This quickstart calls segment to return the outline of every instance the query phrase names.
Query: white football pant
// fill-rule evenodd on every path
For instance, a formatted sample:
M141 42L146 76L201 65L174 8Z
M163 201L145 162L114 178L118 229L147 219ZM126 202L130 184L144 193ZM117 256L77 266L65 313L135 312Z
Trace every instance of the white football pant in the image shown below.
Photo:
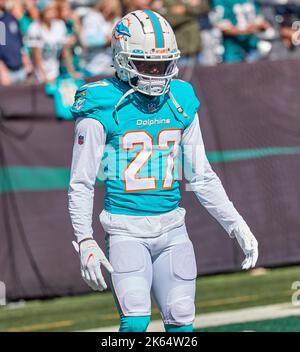
M121 316L140 316L151 315L151 293L158 306L164 323L178 325L189 325L193 323L195 315L195 284L197 272L194 250L192 243L187 233L185 224L157 237L145 238L106 234L107 257L115 270L111 275L111 285L116 301Z

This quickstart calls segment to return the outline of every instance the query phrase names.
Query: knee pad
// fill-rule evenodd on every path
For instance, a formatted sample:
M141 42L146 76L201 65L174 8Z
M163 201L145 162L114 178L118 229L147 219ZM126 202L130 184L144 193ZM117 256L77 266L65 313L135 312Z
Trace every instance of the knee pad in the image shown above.
M146 332L148 326L150 321L150 316L123 316L120 321L120 325L119 332Z
M147 281L140 277L131 277L123 279L116 283L113 288L113 292L118 309L120 315L137 314L142 316L151 314L151 304L150 287L149 289Z
M195 284L191 284L187 285L183 285L173 288L169 293L167 298L167 302L166 309L163 315L163 319L165 324L183 325L187 325L192 324L195 318L195 306L194 302L195 298Z
M190 297L183 297L173 301L169 306L169 310L170 320L177 325L188 325L192 323L194 321L195 317L195 307L194 300Z

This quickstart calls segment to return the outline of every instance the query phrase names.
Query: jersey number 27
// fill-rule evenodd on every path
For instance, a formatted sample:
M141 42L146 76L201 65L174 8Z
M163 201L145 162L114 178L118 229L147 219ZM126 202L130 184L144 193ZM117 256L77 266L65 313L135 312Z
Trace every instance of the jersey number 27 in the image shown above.
M130 131L125 133L122 138L122 146L123 150L133 150L136 145L141 145L142 147L128 165L123 172L125 187L125 191L128 192L146 190L155 190L157 187L157 177L153 176L143 177L138 175L141 170L149 160L153 154L154 150L154 139L146 130L139 130L137 131ZM157 149L170 149L170 152L166 156L166 168L164 172L164 176L162 185L162 189L171 189L173 185L174 179L173 171L174 169L174 161L178 153L179 144L181 139L181 129L162 129L157 136Z

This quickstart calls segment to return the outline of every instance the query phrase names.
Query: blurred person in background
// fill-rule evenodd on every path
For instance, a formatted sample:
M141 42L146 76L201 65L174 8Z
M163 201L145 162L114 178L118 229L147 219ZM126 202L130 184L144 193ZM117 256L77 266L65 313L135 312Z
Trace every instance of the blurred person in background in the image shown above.
M139 10L149 9L150 8L153 1L149 0L124 0L122 1L123 7L123 13L128 13L132 11Z
M112 30L114 26L121 18L121 5L119 0L100 0L94 8L90 9L88 13L83 17L82 24L82 32L81 39L84 49L84 61L83 68L84 66L86 76L92 76L102 74L111 74L115 71L112 68L111 48L110 47Z
M279 4L275 7L276 15L276 19L279 24L279 30L281 41L283 47L278 53L277 58L299 58L300 56L300 1L298 4L288 3L284 5Z
M72 77L77 78L81 78L80 57L82 51L81 47L80 38L82 31L82 26L80 20L71 7L69 2L66 0L57 1L58 18L65 23L67 35L66 42L63 48L62 55L62 59L60 67L60 73L65 74L69 73Z
M296 58L300 57L300 6L300 0L288 0L284 4L282 0L258 0L262 11L265 17L271 25L274 31L274 35L271 39L272 48L269 57L272 60L290 58Z
M217 19L217 27L222 31L223 35L224 54L223 61L230 63L244 61L255 61L259 57L257 49L258 39L258 34L265 31L270 28L270 24L263 17L257 4L251 0L212 0Z
M27 76L28 79L33 72L33 68L31 58L31 48L28 47L26 38L27 38L28 29L31 23L39 19L39 12L36 6L36 0L12 0L12 7L11 12L14 16L18 20L20 29L23 39L23 50L26 55L24 55L25 65Z
M268 56L269 59L276 59L276 58L280 56L280 51L284 50L281 39L280 34L280 26L277 20L276 19L276 4L280 2L282 2L282 0L257 0L260 8L261 12L266 20L269 22L271 27L265 32L263 33L272 33L273 31L273 35L268 38L266 38L269 42L271 44L271 48L270 52ZM278 55L279 52L279 56Z
M12 5L11 13L15 16L19 23L21 33L24 37L26 35L29 27L31 23L39 18L39 12L36 6L36 1L34 0L13 0Z
M35 68L35 71L38 81L44 83L51 83L58 77L59 73L60 62L59 59L63 48L67 40L67 31L65 23L58 18L57 4L51 0L39 0L37 4L40 14L39 20L35 21L29 26L28 33L28 40L27 44L32 50L32 56Z
M199 16L199 19L201 31L201 40L202 46L201 59L200 61L202 65L214 65L218 63L222 62L222 58L224 51L222 36L222 32L214 24L214 18L213 16L214 12L210 11L209 13Z
M160 12L167 20L171 25L175 33L179 49L181 53L181 59L179 60L179 64L187 64L195 62L196 57L201 62L201 32L200 23L198 19L199 15L207 14L209 10L209 5L207 0L163 0L161 1L154 1L152 7L156 11Z
M0 45L0 85L9 85L15 83L24 81L26 78L26 72L30 70L30 61L27 56L23 49L23 42L19 24L17 19L12 15L11 11L7 10L7 0L0 0L0 21L4 24L5 28L5 33L1 33L4 37L5 41L4 45Z

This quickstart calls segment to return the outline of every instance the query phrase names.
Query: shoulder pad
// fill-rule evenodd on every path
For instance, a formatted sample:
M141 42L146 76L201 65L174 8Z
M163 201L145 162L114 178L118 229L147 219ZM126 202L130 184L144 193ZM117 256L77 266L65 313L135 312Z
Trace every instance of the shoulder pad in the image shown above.
M115 79L107 79L96 82L89 83L82 86L78 89L75 95L75 100L71 110L72 115L76 118L83 117L93 118L98 120L105 128L108 133L114 127L114 123L113 114L114 108L118 100L119 100L123 93L115 81Z
M183 121L186 127L193 121L194 117L200 106L200 102L198 98L195 93L193 86L188 82L182 80L176 79L171 82L170 89L172 94L180 106L188 116L188 118L183 117Z
M71 107L71 111L72 115L76 118L81 117L88 117L98 115L103 108L109 104L106 98L110 96L110 93L108 91L109 83L105 80L101 81L88 83L80 87L75 94L75 98L73 106Z

